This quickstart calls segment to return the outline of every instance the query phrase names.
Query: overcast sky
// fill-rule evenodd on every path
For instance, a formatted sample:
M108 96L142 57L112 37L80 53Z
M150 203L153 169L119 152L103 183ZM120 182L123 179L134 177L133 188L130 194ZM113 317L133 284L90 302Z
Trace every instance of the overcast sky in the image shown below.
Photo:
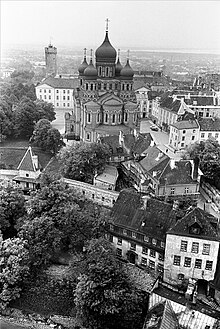
M98 47L103 40L105 29L105 19L109 17L109 34L111 42L116 48L139 47L146 49L202 49L220 53L220 1L155 1L92 1L36 1L32 0L26 1L8 1L1 0L1 46L8 44L36 44L47 45L52 37L52 43L57 46L66 44L75 47Z

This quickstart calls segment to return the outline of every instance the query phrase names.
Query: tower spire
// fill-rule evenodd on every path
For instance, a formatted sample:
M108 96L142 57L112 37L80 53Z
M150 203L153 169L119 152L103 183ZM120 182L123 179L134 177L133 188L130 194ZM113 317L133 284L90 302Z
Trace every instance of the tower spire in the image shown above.
M108 24L110 21L107 17L106 22L106 32L108 32Z
M93 49L90 49L90 64L92 64L93 53Z
M129 61L130 50L127 50L127 60Z
M84 49L84 59L86 59L86 53L87 49L85 47Z
M118 60L120 56L120 49L118 49Z

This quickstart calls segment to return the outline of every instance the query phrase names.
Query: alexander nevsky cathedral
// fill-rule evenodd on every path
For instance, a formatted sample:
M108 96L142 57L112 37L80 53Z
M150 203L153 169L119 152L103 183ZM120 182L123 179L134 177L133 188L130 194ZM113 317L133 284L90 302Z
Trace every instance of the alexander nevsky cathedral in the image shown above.
M125 134L132 132L136 128L138 117L138 106L133 89L133 77L134 73L129 63L129 55L124 67L120 62L120 53L116 51L109 41L108 28L108 21L107 19L106 31L104 41L95 51L95 63L93 63L93 52L91 49L89 64L86 57L86 50L84 50L84 59L78 69L79 73L79 87L75 92L75 105L73 129L75 133L81 140L89 142L96 142L102 136L117 135L121 132Z

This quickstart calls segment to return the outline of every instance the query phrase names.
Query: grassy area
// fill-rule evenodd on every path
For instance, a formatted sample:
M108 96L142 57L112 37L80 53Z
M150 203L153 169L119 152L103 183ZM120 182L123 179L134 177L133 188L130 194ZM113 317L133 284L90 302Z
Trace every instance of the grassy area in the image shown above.
M8 139L0 143L0 147L28 147L29 145L29 140L27 140L21 139L23 140L16 139L10 140L12 139Z

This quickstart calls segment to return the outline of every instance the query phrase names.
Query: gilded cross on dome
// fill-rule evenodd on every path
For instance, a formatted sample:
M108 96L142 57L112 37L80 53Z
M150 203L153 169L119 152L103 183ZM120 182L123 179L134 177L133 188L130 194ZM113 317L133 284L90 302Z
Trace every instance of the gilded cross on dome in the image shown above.
M107 17L106 22L106 31L108 31L108 24L110 21Z
M127 59L129 59L130 50L128 50L127 53Z
M84 57L86 57L86 50L88 49L84 48Z

